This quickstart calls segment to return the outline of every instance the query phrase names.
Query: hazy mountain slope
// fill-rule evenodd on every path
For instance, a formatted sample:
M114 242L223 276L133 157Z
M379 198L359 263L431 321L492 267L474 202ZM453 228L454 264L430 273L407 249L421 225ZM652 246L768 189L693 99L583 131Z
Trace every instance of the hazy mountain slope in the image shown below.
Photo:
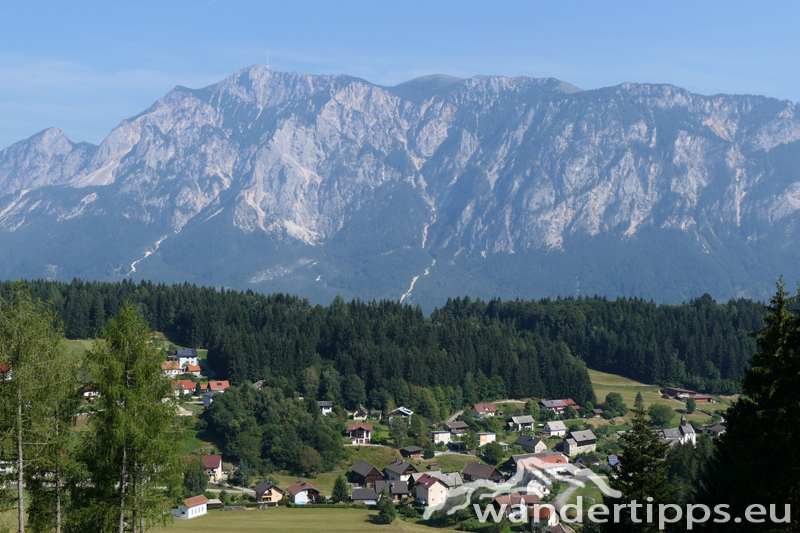
M586 92L555 79L429 76L386 89L352 77L279 73L254 65L211 87L195 90L177 87L142 114L122 122L99 147L72 143L54 128L0 151L0 248L0 276L116 279L126 276L294 292L325 301L334 295L401 298L431 307L457 294L527 298L559 293L629 294L675 302L707 291L720 298L741 295L765 298L780 272L797 279L800 190L800 123L793 104L759 96L699 96L671 86L628 84Z

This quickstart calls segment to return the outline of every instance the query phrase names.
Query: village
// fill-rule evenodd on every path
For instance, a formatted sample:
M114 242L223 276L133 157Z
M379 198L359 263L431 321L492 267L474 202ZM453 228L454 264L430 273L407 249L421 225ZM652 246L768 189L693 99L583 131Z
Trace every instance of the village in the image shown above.
M206 492L189 497L172 511L178 519L201 519L217 512L267 510L271 508L302 506L308 509L335 506L357 509L376 509L383 498L391 501L401 520L432 525L421 518L430 506L446 513L448 497L472 486L497 487L487 504L506 516L523 506L531 531L574 531L574 525L559 522L559 514L552 512L579 496L601 503L601 490L587 482L592 475L607 480L619 465L618 440L629 428L618 404L622 395L611 391L600 406L580 406L571 399L505 400L477 403L427 428L427 445L391 446L386 437L395 425L411 426L415 413L402 405L389 412L359 406L353 411L346 411L329 400L315 400L322 417L347 417L342 437L351 459L345 470L292 477L291 473L277 473L261 479L251 479L247 486L233 484L235 465L225 462L222 454L212 453L186 457L201 459L208 482ZM172 379L173 396L184 416L211 408L215 398L230 388L228 381L217 381L205 375L210 371L195 351L180 349L163 364L163 373ZM671 446L695 443L699 434L715 437L726 431L718 416L708 417L707 424L699 424L694 416L687 420L687 404L712 407L725 399L673 387L652 390L652 396L685 408L675 427L658 428L658 435ZM343 478L346 482L345 498L336 486ZM258 389L261 382L245 385ZM576 479L584 483L573 485L571 481Z

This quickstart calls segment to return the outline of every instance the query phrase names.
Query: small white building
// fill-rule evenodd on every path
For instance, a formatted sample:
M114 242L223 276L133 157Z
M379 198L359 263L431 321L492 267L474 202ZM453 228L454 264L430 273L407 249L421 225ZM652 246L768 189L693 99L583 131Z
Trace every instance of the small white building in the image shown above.
M476 438L478 442L478 447L481 447L496 441L496 434L492 432L481 432L476 434Z
M177 508L172 510L172 515L177 518L182 518L189 519L204 515L207 511L208 499L203 495L200 495L184 500Z
M545 424L544 428L544 432L552 436L564 436L566 433L566 427L563 421L550 421Z
M332 401L328 401L322 400L324 401L317 401L317 403L320 409L323 416L325 416L329 415L332 411L333 402Z
M451 431L429 431L429 437L433 444L448 444L451 440Z
M192 349L186 350L178 350L176 354L177 358L180 368L184 368L187 366L199 366L199 358L196 350Z
M162 363L162 373L169 377L174 378L181 372L181 367L177 361L166 361Z

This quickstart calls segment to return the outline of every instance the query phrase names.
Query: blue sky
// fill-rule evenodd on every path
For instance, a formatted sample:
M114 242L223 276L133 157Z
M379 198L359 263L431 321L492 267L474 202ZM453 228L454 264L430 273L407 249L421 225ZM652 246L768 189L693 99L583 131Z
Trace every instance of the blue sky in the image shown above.
M363 1L275 2L148 0L107 2L6 2L0 20L0 149L50 126L59 126L71 140L99 143L122 119L139 113L176 85L199 87L211 84L248 65L270 61L271 69L323 74L349 74L388 86L425 74L442 73L464 77L479 74L560 78L586 90L630 81L669 83L700 93L754 93L800 102L800 51L798 33L800 2L678 2L518 1L494 2L461 1L391 2Z

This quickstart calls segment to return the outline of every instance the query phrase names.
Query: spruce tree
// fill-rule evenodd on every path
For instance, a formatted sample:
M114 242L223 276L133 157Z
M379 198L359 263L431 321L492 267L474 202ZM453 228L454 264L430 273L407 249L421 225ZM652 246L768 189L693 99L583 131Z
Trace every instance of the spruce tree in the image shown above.
M784 519L786 504L796 510L800 504L800 460L795 452L800 435L800 417L797 410L800 405L800 318L790 310L791 300L781 279L775 295L771 299L764 327L756 335L759 352L753 355L752 366L745 374L742 383L743 396L726 412L726 433L718 439L716 452L706 475L702 501L709 505L726 504L732 516L742 517L746 507L755 504L774 505L777 518ZM739 523L709 524L705 527L717 531L764 531L769 530L796 531L800 523L795 512L790 523L771 524L769 518L763 525L743 521ZM795 301L800 300L800 288Z
M171 519L170 508L182 493L182 473L187 464L178 454L183 435L174 404L167 399L171 396L170 380L161 373L162 356L147 326L130 303L126 303L107 324L102 341L95 342L87 357L88 367L101 397L102 409L89 418L89 429L81 454L91 483L80 482L75 512L85 525L94 524L93 530L144 532Z
M209 479L209 476L205 474L205 469L202 461L199 457L195 457L189 462L183 479L184 493L187 498L203 494L206 490Z
M637 392L636 399L635 397L634 405L636 409L644 409L644 401L641 392Z
M629 504L634 501L644 506L650 503L656 510L659 504L670 503L670 489L668 483L668 465L665 459L669 446L663 442L648 420L644 410L638 409L631 422L632 429L620 439L621 454L618 473L609 480L610 487L621 492L621 498L604 497L604 503L611 509L614 503ZM634 523L629 509L622 513L623 519L622 523L617 524L610 521L604 524L603 530L617 532L646 532L657 531L657 524ZM635 518L642 520L645 512L640 508Z
M331 498L334 503L338 503L343 501L347 501L349 497L349 493L347 483L344 477L340 475L336 478L333 489Z
M396 510L395 505L384 488L381 492L378 504L379 514L379 520L385 524L390 524L396 519Z

